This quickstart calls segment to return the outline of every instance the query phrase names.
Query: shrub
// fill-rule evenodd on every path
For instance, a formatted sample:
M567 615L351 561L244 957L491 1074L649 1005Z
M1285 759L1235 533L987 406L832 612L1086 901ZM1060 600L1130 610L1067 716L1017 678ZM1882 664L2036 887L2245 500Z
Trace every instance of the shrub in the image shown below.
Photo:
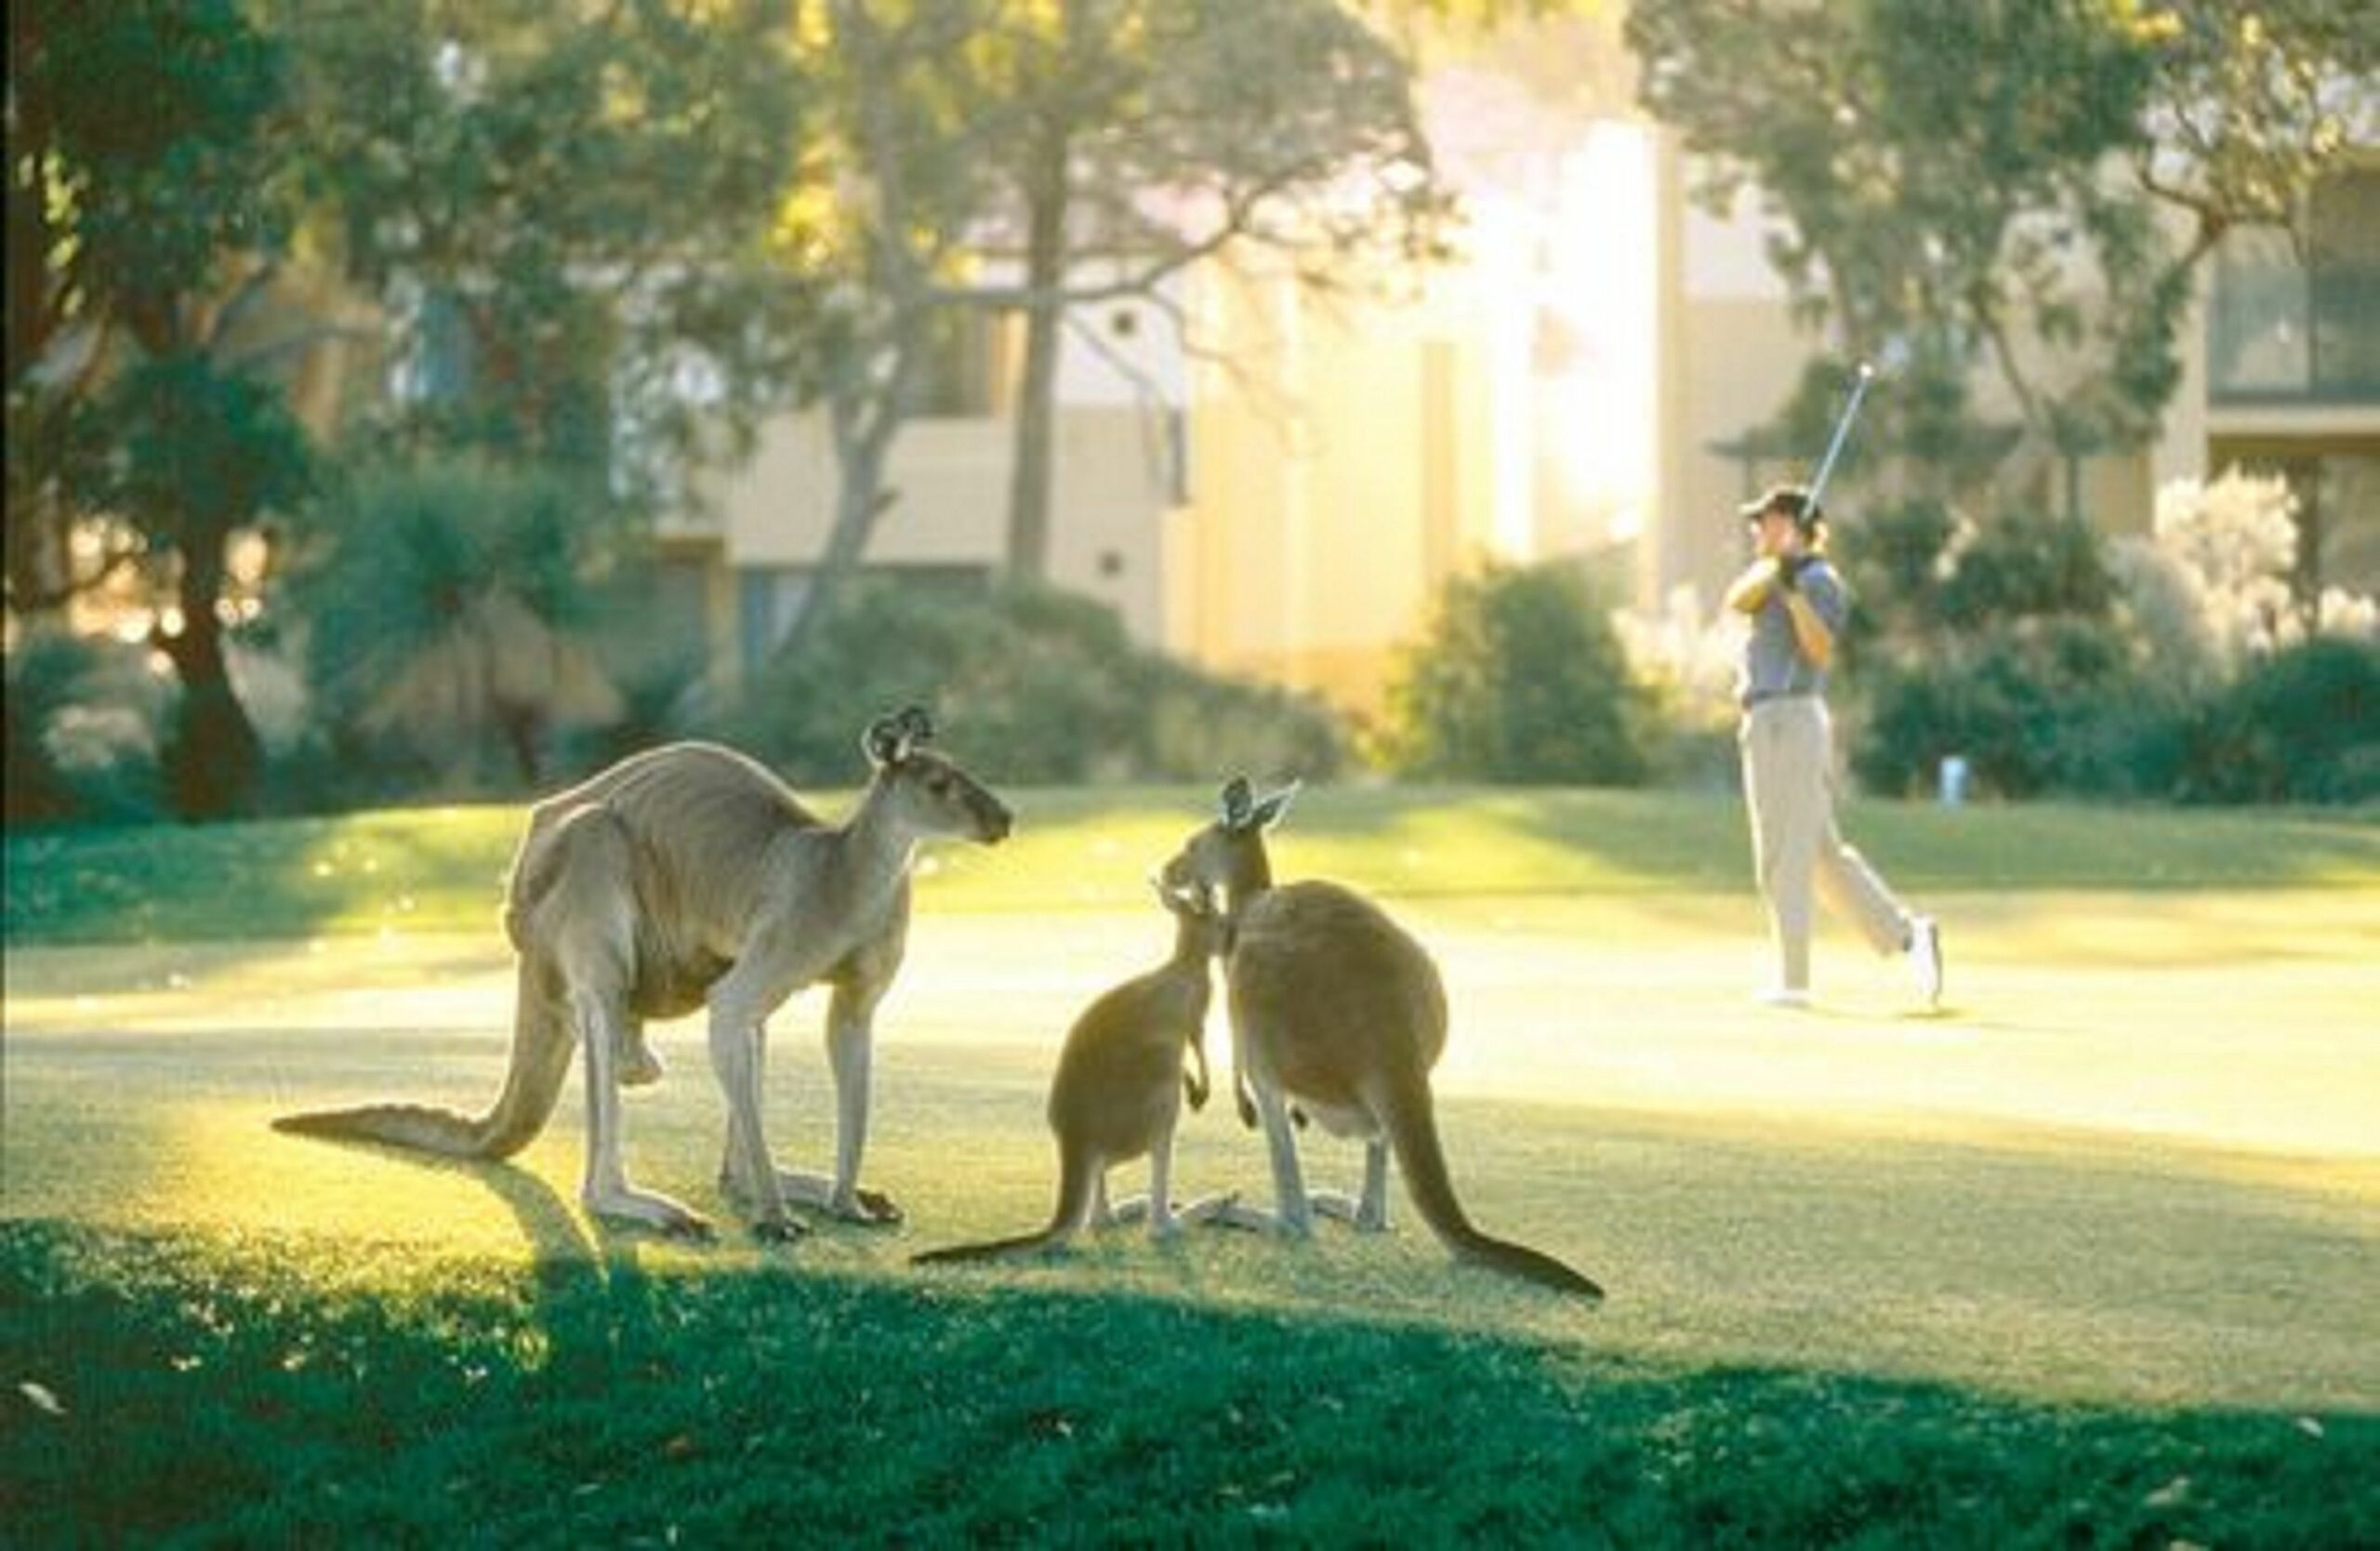
M323 753L354 768L361 788L436 780L537 782L562 729L606 724L624 714L619 695L588 642L598 572L608 557L610 531L602 496L560 472L440 461L365 470L322 504L317 533L291 576L293 612L307 622L304 656L309 689L326 726Z
M2056 792L2121 796L2167 796L2175 779L2180 693L2136 665L2122 635L2103 623L2069 617L2010 621L1939 649L1936 655L1873 669L1868 674L1868 710L1850 749L1850 765L1862 785L1871 790L1906 796L1929 789L1943 756L1965 756L1977 791L2016 799Z
M2323 636L2259 660L2189 722L2183 741L2180 793L2188 800L2221 802L2360 802L2380 799L2380 643Z
M1402 776L1533 784L1570 782L1626 785L1644 780L1650 699L1632 677L1619 636L1573 569L1552 564L1524 569L1498 566L1448 582L1424 639L1407 650L1391 694L1382 752L1388 765Z
M73 635L58 628L31 629L7 654L5 699L6 818L10 826L80 820L120 822L154 820L165 810L159 761L161 736L175 699L172 686L147 669L145 649L109 639Z
M1113 611L1092 601L1044 589L1006 584L970 595L876 580L840 598L798 656L780 656L757 675L718 731L799 781L838 785L851 778L860 728L886 709L912 702L928 707L969 764L1001 781L1051 784L1136 779L1208 779L1229 768L1328 776L1343 762L1343 742L1331 714L1316 703L1276 690L1210 677L1132 643Z

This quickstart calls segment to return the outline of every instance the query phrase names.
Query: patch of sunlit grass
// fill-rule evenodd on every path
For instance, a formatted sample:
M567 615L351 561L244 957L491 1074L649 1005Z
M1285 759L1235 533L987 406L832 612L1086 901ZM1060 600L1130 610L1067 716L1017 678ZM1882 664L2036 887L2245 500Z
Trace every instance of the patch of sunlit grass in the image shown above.
M523 810L490 805L212 827L12 833L7 837L7 935L9 942L139 942L483 932L495 921ZM1327 875L1396 896L1553 894L1740 895L1750 884L1740 805L1723 795L1600 790L1490 791L1348 786L1316 787L1301 796L1275 842L1282 876ZM1847 819L1861 843L1904 890L1919 892L2380 886L2380 813L2215 813L2045 805L1949 811L1920 804L1858 802ZM919 896L950 910L1051 910L1138 906L1147 874L1212 814L1211 790L1183 788L1014 792L1018 835L999 848L936 845L920 869ZM852 794L830 793L814 804L831 818L846 812Z

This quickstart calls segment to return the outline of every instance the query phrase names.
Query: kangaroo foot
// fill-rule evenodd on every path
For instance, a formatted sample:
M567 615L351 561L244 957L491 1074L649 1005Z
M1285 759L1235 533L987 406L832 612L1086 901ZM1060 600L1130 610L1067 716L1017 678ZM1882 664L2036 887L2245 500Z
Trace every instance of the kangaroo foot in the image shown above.
M865 1226L893 1226L905 1222L905 1213L890 1195L880 1191L856 1186L846 1195L840 1195L831 1180L817 1174L779 1169L776 1181L786 1200L817 1210L833 1220Z
M796 1242L810 1231L798 1220L787 1214L755 1218L751 1226L755 1239L763 1243L783 1245Z
M583 1192L582 1203L590 1215L607 1223L649 1228L669 1236L707 1241L715 1236L710 1220L667 1195L623 1186L606 1190Z
M622 1087L641 1087L657 1083L666 1073L666 1065L655 1052L641 1038L626 1040L617 1054L616 1080Z
M1217 1205L1212 1212L1200 1219L1214 1226L1270 1234L1289 1239L1303 1240L1312 1237L1312 1221L1287 1217L1274 1211L1243 1204L1233 1198Z
M1343 1192L1327 1190L1311 1193L1309 1200L1316 1213L1347 1222L1359 1232L1384 1232L1389 1226L1385 1207L1376 1208Z
M1151 1220L1151 1236L1160 1239L1169 1239L1179 1235L1193 1226L1217 1221L1236 1206L1238 1199L1236 1191L1196 1199Z

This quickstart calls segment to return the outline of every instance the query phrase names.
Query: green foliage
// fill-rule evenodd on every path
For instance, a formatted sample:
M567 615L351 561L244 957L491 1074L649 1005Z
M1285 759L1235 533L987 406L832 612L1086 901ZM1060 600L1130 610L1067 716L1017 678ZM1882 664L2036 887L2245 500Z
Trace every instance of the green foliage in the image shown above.
M2380 641L2319 638L2256 660L2235 683L2200 709L2185 728L2181 793L2191 800L2228 802L2368 802L2380 799Z
M1088 600L1023 583L982 592L920 589L893 582L863 586L835 606L799 652L780 654L750 684L722 731L798 780L844 785L858 767L859 729L888 708L916 701L931 709L955 750L989 779L1045 783L1176 777L1205 779L1237 767L1325 777L1344 759L1338 730L1327 709L1280 691L1209 677L1130 643L1114 612Z
M236 0L129 0L95 7L70 0L29 0L11 7L9 269L27 262L69 316L125 321L154 344L158 305L207 285L227 251L272 246L281 216L260 196L273 153L267 134L286 86L287 53L278 39L258 29ZM12 312L8 370L12 391L32 362L18 359L16 329L31 322ZM20 194L46 207L20 209Z
M104 487L88 493L90 502L135 518L154 542L191 551L192 564L207 564L233 529L249 524L266 512L290 510L307 495L312 476L311 441L277 388L226 369L203 353L183 351L139 362L117 379L100 411L116 448Z
M6 746L5 794L7 824L12 828L72 821L119 822L155 820L164 807L156 756L161 730L169 713L170 694L144 668L141 649L72 634L62 629L38 628L26 630L7 653L5 702L0 702Z
M1702 196L1717 207L1754 185L1788 224L1771 252L1805 320L1830 322L1854 359L1895 339L1915 347L1907 387L1881 404L1869 440L1914 459L1935 490L1966 489L2010 444L1972 423L1967 384L1979 373L1998 374L2037 444L2072 454L2143 443L2180 377L2175 341L2188 315L2192 269L2228 229L2298 221L2305 193L2374 123L2346 83L2369 79L2380 44L2323 0L2244 8L2223 0L2165 6L2038 4L1979 7L1964 0L1826 4L1749 9L1730 0L1645 0L1629 7L1625 33L1641 60L1640 99L1706 157Z
M2105 622L2069 616L2035 619L2012 618L1977 626L1966 636L1938 643L1932 656L1871 673L1867 683L1867 713L1851 753L1851 766L1866 789L1911 796L1931 788L1941 758L1955 754L1967 758L1977 791L2018 800L2061 792L2159 798L2171 794L2173 718L2180 704L2173 687L2135 664L2123 639Z
M1619 637L1573 569L1554 564L1524 569L1499 566L1448 581L1424 638L1406 651L1391 694L1382 752L1389 766L1406 776L1536 784L1567 783L1625 785L1643 780L1648 766L1643 746L1650 699L1632 679Z
M1844 563L1862 602L1854 671L1867 709L1850 754L1853 770L1871 789L1906 794L1927 789L1943 756L1965 755L1979 790L2015 799L2057 793L2162 800L2358 802L2380 793L2380 740L2373 734L2380 647L2366 639L2320 638L2301 645L2250 653L2232 675L2199 642L2212 628L2237 622L2241 580L2266 582L2268 600L2287 594L2238 529L2174 521L2161 526L2160 548L2128 553L2119 573L2109 549L2085 523L2018 510L1964 532L1940 508L1921 502L1883 510L1844 534ZM2176 609L2194 601L2208 618L2175 618Z
M401 448L472 448L507 461L608 469L640 500L679 494L686 469L734 446L778 389L795 315L764 264L763 243L801 148L803 87L792 66L789 6L557 7L518 0L461 7L413 4L329 7L275 0L263 8L289 44L322 245L412 336L401 346L422 391L371 406L365 427ZM701 371L708 432L688 410L685 372Z
M2060 617L2092 622L2108 619L2116 593L2100 537L2085 520L2016 510L1977 526L1965 543L1953 548L1954 565L1935 601L1939 624L1953 634L1990 630L2012 621Z
M294 563L287 590L293 610L305 619L304 663L328 755L347 761L362 780L473 772L485 778L509 759L524 779L537 779L549 736L559 723L609 722L620 708L582 636L598 619L597 590L621 533L599 490L583 478L555 470L504 468L464 459L362 469L321 503L310 549Z

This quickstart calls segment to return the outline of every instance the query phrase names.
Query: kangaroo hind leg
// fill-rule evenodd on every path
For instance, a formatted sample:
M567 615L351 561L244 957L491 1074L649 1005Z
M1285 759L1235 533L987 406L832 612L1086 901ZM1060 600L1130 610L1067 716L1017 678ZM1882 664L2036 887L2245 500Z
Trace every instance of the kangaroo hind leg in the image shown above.
M533 950L543 953L585 1059L588 1126L582 1203L592 1215L677 1234L707 1237L710 1226L701 1215L670 1197L636 1188L628 1180L624 1163L621 1094L623 1053L639 1040L630 1008L635 960L635 895L629 842L615 821L601 807L588 807L571 815L555 838L548 893L536 902L526 923Z
M573 1014L581 1047L586 1054L588 1122L587 1160L582 1193L583 1205L595 1217L648 1226L665 1233L697 1238L712 1236L708 1220L671 1197L633 1186L627 1178L623 1156L619 1065L624 1014L616 1000L595 990L581 990L573 994Z

